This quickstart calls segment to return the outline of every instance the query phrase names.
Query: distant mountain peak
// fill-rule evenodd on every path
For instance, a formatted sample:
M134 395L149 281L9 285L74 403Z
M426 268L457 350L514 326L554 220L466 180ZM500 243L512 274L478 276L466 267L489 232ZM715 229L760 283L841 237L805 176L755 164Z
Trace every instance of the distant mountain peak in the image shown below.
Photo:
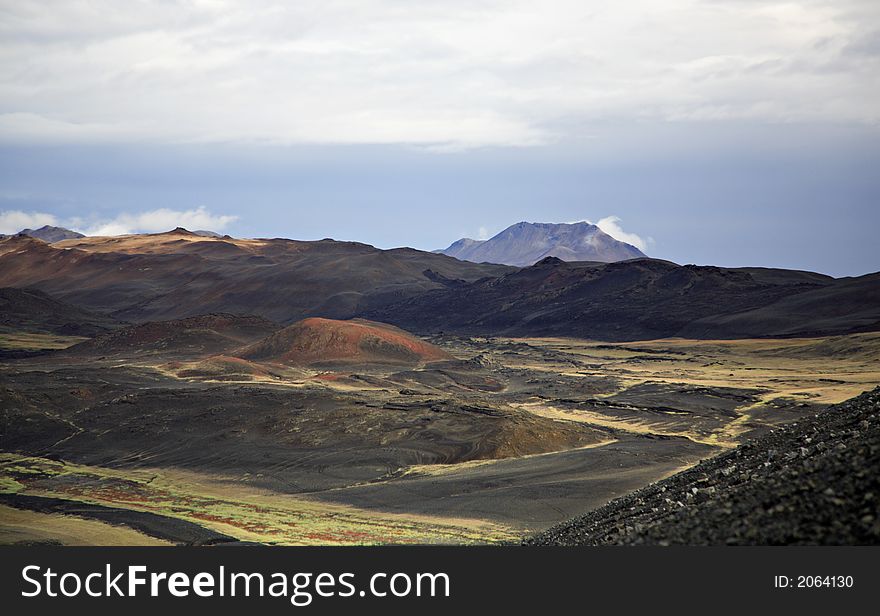
M85 237L83 234L64 228L55 226L45 225L37 229L24 229L17 234L19 235L26 236L44 241L48 243L52 243L68 239L73 239Z
M497 263L522 267L534 264L549 256L562 261L583 261L612 262L645 257L644 253L634 246L615 239L595 225L584 221L573 223L534 223L521 221L507 228L488 240L474 240L466 237L458 240L445 249L436 252L467 261Z

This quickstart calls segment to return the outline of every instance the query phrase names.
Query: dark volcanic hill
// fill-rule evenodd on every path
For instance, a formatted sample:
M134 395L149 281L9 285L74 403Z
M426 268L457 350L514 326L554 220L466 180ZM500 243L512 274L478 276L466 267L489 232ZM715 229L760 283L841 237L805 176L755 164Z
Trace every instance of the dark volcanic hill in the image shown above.
M282 239L238 239L199 236L181 228L168 233L111 237L87 237L50 244L20 235L0 240L0 286L35 287L59 299L92 310L108 313L123 320L137 322L172 319L214 312L257 315L287 324L308 316L343 318L427 291L503 273L510 268L464 262L445 256L409 249L380 250L364 244L327 240L307 242Z
M684 337L703 338L718 330L732 332L739 337L794 336L833 334L880 330L880 275L876 273L854 278L844 278L806 292L790 295L768 306L760 306L748 311L709 317L691 323L678 334Z
M328 362L401 364L408 365L452 359L445 351L398 328L386 324L357 319L344 321L320 318L308 318L275 333L267 338L235 352L234 356L253 361L265 361L299 365Z
M160 354L176 357L199 357L221 353L261 339L277 331L281 326L260 317L223 314L208 314L176 320L151 322L122 328L78 344L64 351L64 355L85 356L141 356L145 354Z
M713 545L786 545L805 544L848 545L880 545L880 388L828 409L815 416L787 426L679 474L618 499L597 510L526 540L528 544L548 545L656 544Z
M472 262L498 263L516 266L528 266L550 256L567 261L584 261L611 262L643 257L643 253L636 247L613 238L594 225L584 222L565 224L520 222L507 228L493 237L484 241L467 238L460 239L445 249L436 252Z
M671 337L724 338L834 334L880 329L880 274L844 280L806 272L754 268L732 269L688 265L683 267L666 261L643 259L606 264L588 263L568 263L549 257L531 267L497 277L435 291L363 313L363 317L392 323L414 332L446 332L464 334L526 336L570 336L616 341Z
M108 331L121 325L118 320L59 301L36 289L0 288L0 331L21 332L38 332L72 336L91 336Z

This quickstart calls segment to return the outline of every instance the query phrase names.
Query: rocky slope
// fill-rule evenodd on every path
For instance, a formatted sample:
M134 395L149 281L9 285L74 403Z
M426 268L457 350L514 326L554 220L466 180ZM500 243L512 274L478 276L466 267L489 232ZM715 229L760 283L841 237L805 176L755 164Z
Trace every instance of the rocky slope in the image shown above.
M880 544L880 387L800 422L794 423L667 479L613 501L603 507L524 541L529 545L627 545L650 544L721 545Z

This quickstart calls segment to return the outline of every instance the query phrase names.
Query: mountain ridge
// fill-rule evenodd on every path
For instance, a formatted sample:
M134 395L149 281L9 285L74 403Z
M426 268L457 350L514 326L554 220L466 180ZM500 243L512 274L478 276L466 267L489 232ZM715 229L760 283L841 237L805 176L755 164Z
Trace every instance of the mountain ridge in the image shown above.
M21 235L0 240L0 286L36 288L61 301L130 322L178 319L205 313L255 314L284 325L306 317L351 318L358 312L432 289L504 273L512 268L499 265L482 265L408 248L381 250L366 244L329 240L245 239L200 236L183 229L157 234L76 238L52 244Z
M493 278L435 290L361 314L364 318L387 322L420 334L440 332L462 335L476 335L573 337L612 341L628 341L674 337L720 339L830 335L880 330L880 274L838 279L799 271L684 265L648 258L610 263L567 262L549 256L534 265Z
M409 248L383 250L354 242L203 237L182 229L159 234L78 238L51 244L23 235L0 240L0 287L34 287L58 300L116 320L137 323L178 319L209 313L253 314L284 325L309 317L336 319L362 318L391 324L415 333L444 332L464 335L557 336L616 341L678 337L705 339L831 335L880 330L880 274L838 279L810 272L765 268L728 268L677 264L647 257L614 262L570 262L551 255L526 268L474 263Z

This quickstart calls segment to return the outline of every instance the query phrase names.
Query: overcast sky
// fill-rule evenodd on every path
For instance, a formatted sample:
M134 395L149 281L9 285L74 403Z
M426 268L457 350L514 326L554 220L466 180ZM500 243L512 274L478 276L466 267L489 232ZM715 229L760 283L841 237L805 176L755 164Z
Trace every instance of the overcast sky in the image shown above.
M156 231L179 224L250 236L354 239L382 246L442 247L462 236L488 236L519 220L546 221L603 220L606 228L657 256L681 262L797 267L842 275L880 270L875 234L880 222L880 7L875 0L775 2L771 0L463 1L364 0L342 1L21 1L0 0L0 233L53 222L93 233Z

